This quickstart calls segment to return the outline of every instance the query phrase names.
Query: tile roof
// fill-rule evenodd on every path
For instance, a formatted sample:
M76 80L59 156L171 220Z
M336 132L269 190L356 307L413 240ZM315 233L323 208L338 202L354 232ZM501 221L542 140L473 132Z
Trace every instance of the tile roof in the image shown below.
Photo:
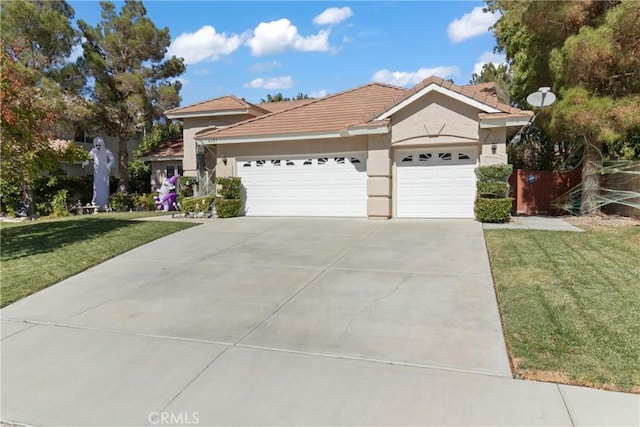
M261 108L270 112L278 112L287 109L307 104L315 100L313 99L304 99L302 100L283 101L277 102L269 102L257 104L257 106Z
M284 110L258 117L223 128L199 134L198 139L251 136L256 135L270 135L292 133L307 133L342 130L352 126L365 123L365 118L380 110L387 104L398 97L402 97L407 89L380 83L370 83L346 91L315 100Z
M498 100L495 83L484 83L473 85L459 86L438 77L430 77L410 89L406 89L381 83L370 83L342 92L314 100L290 101L290 108L282 109L226 127L198 132L196 139L245 137L303 133L341 131L349 128L380 124L385 124L388 122L374 119L393 108L428 86L434 84L499 110L499 113L481 113L481 118L510 116L515 117L532 116L533 112L513 107ZM277 104L285 104L279 103L260 104L265 109Z
M139 157L179 157L184 155L183 146L183 135L177 135L164 141L157 146L153 149L147 152Z
M252 104L233 95L226 95L221 97L182 107L172 109L165 112L165 114L171 114L175 115L182 114L205 113L212 112L255 108L264 113L268 113L270 111L257 105Z

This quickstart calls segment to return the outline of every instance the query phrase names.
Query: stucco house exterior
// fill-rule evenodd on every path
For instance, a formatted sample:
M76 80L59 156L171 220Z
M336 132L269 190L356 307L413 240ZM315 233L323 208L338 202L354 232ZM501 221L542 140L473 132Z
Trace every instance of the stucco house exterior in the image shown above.
M266 109L280 103L254 105L231 96L172 110L166 116L184 120L184 170L186 175L195 173L196 150L209 153L206 166L218 176L238 176L242 178L245 200L244 213L249 216L338 216L380 218L472 218L475 195L475 166L487 164L506 163L506 138L529 122L533 112L518 109L498 101L493 84L460 86L436 77L430 77L412 88L407 89L380 83L371 83L322 98L275 107L275 112Z
M151 188L159 188L162 184L163 180L176 174L181 176L184 174L183 167L184 152L183 147L183 136L179 135L165 140L152 150L140 156L140 160L151 163Z

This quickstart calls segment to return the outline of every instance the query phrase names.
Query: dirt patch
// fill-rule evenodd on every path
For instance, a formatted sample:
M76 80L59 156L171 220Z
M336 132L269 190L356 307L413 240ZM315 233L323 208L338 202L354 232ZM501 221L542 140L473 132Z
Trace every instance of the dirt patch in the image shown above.
M594 383L588 381L578 380L570 377L567 373L554 371L545 371L526 369L515 369L515 377L521 379L538 381L579 386L584 386L597 389L620 392L640 394L640 385L629 390L622 390L617 385L613 384Z
M629 217L614 215L598 214L596 215L578 216L562 217L565 221L577 227L582 228L599 229L613 227L625 227L640 226L640 220Z

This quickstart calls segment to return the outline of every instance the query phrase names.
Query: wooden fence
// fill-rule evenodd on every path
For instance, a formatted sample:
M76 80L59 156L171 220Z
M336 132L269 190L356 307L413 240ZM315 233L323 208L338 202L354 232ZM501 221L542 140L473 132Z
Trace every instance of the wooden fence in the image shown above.
M509 179L511 187L510 193L513 198L513 212L517 215L545 215L556 216L569 213L560 207L569 201L569 192L581 182L581 169L574 169L566 172L554 171L516 170Z

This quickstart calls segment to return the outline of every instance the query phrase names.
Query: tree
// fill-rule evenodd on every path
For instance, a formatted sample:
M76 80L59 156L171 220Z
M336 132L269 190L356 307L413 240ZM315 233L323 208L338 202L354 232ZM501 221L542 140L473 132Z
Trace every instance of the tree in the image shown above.
M469 83L471 84L490 83L494 83L496 88L496 94L499 100L504 103L509 104L510 100L509 90L510 84L510 78L507 65L500 64L496 67L493 63L488 63L483 65L480 74L474 73Z
M266 103L286 101L312 99L309 95L299 92L295 98L288 97L284 97L282 93L277 93L273 95L269 94L268 94L266 99L262 98L260 103Z
M29 206L29 214L33 212L32 186L34 181L42 172L56 169L63 159L72 160L80 153L67 144L53 144L59 123L64 122L70 110L68 102L82 86L82 79L74 65L66 62L72 47L77 40L77 35L70 24L75 12L64 1L16 1L2 3L0 33L1 44L0 59L0 110L2 137L1 146L1 170L2 192L5 196L17 190L22 201Z
M640 3L635 1L512 2L504 0L488 0L489 10L499 10L502 16L494 26L499 51L505 52L512 69L512 98L523 106L526 95L541 86L550 86L559 96L559 101L549 109L548 119L540 124L555 137L580 141L584 144L583 181L581 208L583 214L597 212L602 152L611 152L604 148L620 141L640 129L640 14ZM635 152L634 148L626 151L623 146L622 152ZM631 144L638 140L629 138Z
M128 158L127 142L135 133L140 123L149 128L151 123L162 119L165 110L179 105L181 84L176 78L186 70L183 60L175 57L165 59L165 55L170 44L169 28L158 29L146 15L146 10L141 1L127 0L118 15L114 3L106 1L100 3L102 10L100 23L93 27L82 21L77 21L85 40L83 44L85 65L90 74L95 80L91 93L91 113L94 120L102 126L104 131L117 136L119 145L118 156L118 165L119 171L118 192L128 192Z

